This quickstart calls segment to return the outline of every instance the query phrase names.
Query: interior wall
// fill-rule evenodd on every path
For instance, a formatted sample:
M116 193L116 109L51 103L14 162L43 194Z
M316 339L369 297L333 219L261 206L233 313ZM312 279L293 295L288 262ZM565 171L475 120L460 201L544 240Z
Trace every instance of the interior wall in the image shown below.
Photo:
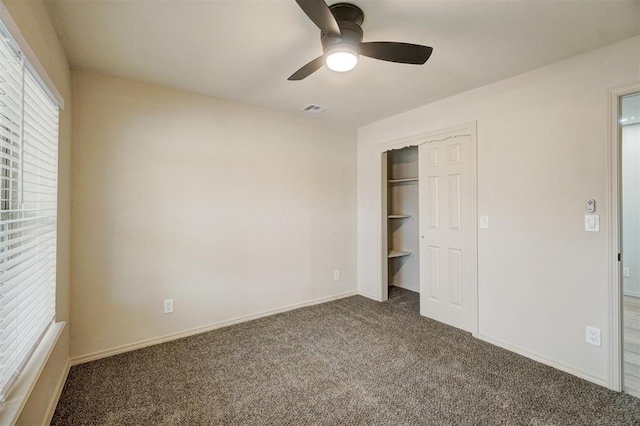
M625 294L640 297L640 124L633 124L622 127L622 210L623 232L622 240L623 244L623 268L628 268L630 276L623 276L623 288Z
M479 337L602 384L608 383L609 340L607 185L608 89L638 80L640 73L640 37L635 37L521 75L451 97L360 128L358 134L358 286L360 293L380 297L379 214L380 196L380 144L477 120L478 130L478 214L489 216L490 229L478 231ZM585 202L591 198L596 199L600 221L600 232L584 232ZM601 347L585 344L585 325L601 328L602 342Z
M42 0L25 1L21 0L2 0L34 53L65 100L65 109L60 111L59 120L58 189L57 264L56 313L57 321L69 321L70 275L70 206L71 114L72 109L70 68L61 43L57 36ZM66 327L56 345L18 420L18 424L43 424L48 422L50 403L56 402L62 381L66 375L69 357L69 327Z
M74 71L73 230L73 267L71 349L72 359L86 359L142 342L293 305L356 292L356 130L313 119L225 101L168 88L81 71ZM174 314L163 314L163 299L174 299ZM340 270L340 281L334 281L334 270Z

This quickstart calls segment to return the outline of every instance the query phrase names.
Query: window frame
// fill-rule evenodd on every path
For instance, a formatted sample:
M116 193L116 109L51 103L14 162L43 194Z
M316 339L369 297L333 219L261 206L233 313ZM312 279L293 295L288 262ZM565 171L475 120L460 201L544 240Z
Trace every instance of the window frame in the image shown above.
M0 91L0 127L8 136L0 137L0 153L4 154L0 163L0 311L5 314L0 320L4 329L1 329L0 354L0 408L4 411L4 402L17 386L21 375L36 353L55 322L56 306L57 222L59 117L60 102L45 80L51 81L46 74L44 80L37 70L41 64L32 65L19 42L7 27L17 28L12 19L6 20L6 8L0 2L0 33L5 65L0 74L0 85L4 89L17 84L21 90L19 103L13 102L12 108L7 105L8 91ZM38 215L44 210L41 206L48 203L50 214L42 221ZM23 208L28 205L35 206L31 212ZM25 158L31 157L31 165L27 167ZM33 230L23 224L31 220ZM12 84L2 77L14 77ZM25 179L25 173L31 176L32 181ZM52 170L45 170L41 164L49 166ZM25 191L32 193L25 198ZM19 39L24 40L18 30ZM43 169L49 176L43 176ZM13 71L5 71L11 66Z

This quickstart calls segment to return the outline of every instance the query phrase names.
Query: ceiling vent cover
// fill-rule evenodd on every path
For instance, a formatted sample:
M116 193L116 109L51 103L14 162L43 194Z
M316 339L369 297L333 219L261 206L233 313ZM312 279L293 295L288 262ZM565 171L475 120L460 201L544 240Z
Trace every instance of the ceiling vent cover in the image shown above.
M322 106L318 105L310 104L300 109L302 110L301 111L314 114L319 114L327 110L327 107Z

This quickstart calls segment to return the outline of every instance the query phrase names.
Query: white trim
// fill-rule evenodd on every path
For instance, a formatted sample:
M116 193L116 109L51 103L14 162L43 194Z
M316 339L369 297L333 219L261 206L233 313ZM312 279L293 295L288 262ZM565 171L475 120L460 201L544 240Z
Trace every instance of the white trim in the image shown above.
M64 109L64 99L60 93L37 57L29 45L27 41L2 0L0 0L0 19L16 42L30 64L44 85L53 101L57 103L61 109Z
M363 291L360 290L356 293L364 297L375 301L382 302L383 302L379 296Z
M440 135L445 134L452 136L456 136L475 135L477 126L477 121L471 121L462 124L418 134L396 140L384 142L378 144L378 151L381 153L391 150L400 149L412 146L418 146L424 143L426 139L430 139Z
M59 322L51 325L36 348L27 364L7 395L6 401L0 404L0 424L6 424L13 425L17 420L29 398L53 351L64 329L66 322Z
M419 287L418 288L418 289L407 284L397 282L393 282L388 285L404 289L415 293L419 293ZM419 286L419 282L418 285Z
M622 379L622 297L621 262L617 260L618 253L621 253L620 238L620 151L620 126L618 122L619 112L619 97L640 92L640 80L632 83L610 89L608 96L609 122L607 158L608 169L607 174L607 198L609 210L608 225L608 258L609 280L608 284L610 333L609 346L609 380L608 387L615 391L622 391L623 384Z
M59 399L61 395L69 373L71 365L68 358L62 375L61 375L52 395L49 405L45 414L44 424L50 424L56 409Z
M602 377L594 376L587 372L564 364L540 355L534 352L514 346L479 333L474 336L486 342L504 349L518 354L533 360L557 369L581 378L596 384L606 387L607 385L607 381L606 377Z
M388 254L388 249L389 245L388 238L388 213L389 215L388 206L389 193L388 182L388 149L378 154L380 162L378 167L380 174L379 182L380 186L378 193L380 197L378 205L380 206L380 215L379 219L380 227L377 237L377 241L379 250L379 257L381 260L380 267L379 284L377 290L379 296L379 300L383 302L388 300L388 269L389 265Z
M474 228L473 236L474 240L473 245L475 252L472 258L474 263L472 267L474 271L472 297L473 321L471 329L472 336L477 336L479 328L478 295L478 250L477 199L478 190L477 141L477 121L471 121L462 124L407 137L392 141L386 141L378 144L376 154L380 159L387 151L422 145L432 139L444 135L448 138L459 136L470 136L472 140L472 153L474 160L474 171L473 204L472 209ZM379 296L371 299L384 301L386 292L384 288L386 281L384 275L387 250L382 244L386 243L384 224L386 220L386 213L383 209L383 167L379 165L377 172L377 192L379 199L379 217L384 218L379 223L377 231L378 252L381 253L378 283L378 292Z
M211 324L161 336L132 343L83 355L77 356L70 359L71 366L143 348L194 335L237 324L285 312L300 308L324 303L344 298L353 296L359 293L355 290L339 294L311 300L282 307L239 317Z

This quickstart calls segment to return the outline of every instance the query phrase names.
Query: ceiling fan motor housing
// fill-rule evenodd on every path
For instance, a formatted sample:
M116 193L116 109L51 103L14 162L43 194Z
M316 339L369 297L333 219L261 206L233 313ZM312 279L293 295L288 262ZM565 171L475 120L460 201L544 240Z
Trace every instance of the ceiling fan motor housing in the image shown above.
M359 51L358 47L363 38L363 31L361 27L364 20L364 14L362 10L356 6L348 3L337 3L329 7L337 22L341 32L341 37L332 37L323 33L321 35L321 42L325 53L328 47L341 43L347 43L357 51Z

